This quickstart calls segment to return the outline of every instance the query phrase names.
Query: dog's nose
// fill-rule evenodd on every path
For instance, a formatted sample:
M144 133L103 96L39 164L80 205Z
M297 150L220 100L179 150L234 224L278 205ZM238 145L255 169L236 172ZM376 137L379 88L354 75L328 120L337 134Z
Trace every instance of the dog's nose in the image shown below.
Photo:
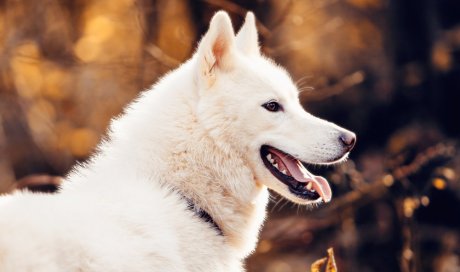
M354 146L356 142L356 136L354 133L350 132L345 132L341 134L339 138L341 142L345 148L347 152L351 151Z

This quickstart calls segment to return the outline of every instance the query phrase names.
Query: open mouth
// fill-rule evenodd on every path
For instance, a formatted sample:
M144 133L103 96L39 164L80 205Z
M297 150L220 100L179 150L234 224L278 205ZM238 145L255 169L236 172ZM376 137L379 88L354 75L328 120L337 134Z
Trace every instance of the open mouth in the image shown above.
M283 183L288 186L290 192L300 198L314 201L321 200L325 202L330 202L332 195L331 190L327 180L320 176L315 176L306 169L301 161L282 151L273 147L267 145L263 145L260 151L262 159L265 165L274 176Z

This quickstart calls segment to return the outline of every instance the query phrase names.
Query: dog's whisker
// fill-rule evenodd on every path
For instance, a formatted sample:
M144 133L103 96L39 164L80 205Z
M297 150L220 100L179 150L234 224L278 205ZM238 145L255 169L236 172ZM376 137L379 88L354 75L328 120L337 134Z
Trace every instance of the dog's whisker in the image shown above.
M315 90L315 88L311 86L305 86L303 87L298 89L298 93L300 94L306 91L311 91Z
M280 197L276 202L274 206L272 207L271 212L273 212L277 206L279 204L285 199Z
M302 76L302 77L297 80L296 80L294 84L299 87L305 82L309 79L313 77L314 76Z
M282 199L284 202L285 203L281 205L278 209L278 211L280 211L290 202L286 199L282 198Z

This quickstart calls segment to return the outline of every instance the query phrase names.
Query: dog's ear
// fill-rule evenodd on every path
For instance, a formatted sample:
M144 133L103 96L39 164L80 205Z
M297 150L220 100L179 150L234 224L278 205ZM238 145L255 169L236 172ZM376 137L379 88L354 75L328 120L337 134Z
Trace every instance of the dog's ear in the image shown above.
M237 46L244 54L249 55L259 55L260 51L258 43L258 36L254 14L251 12L247 12L243 26L240 29L236 37L236 42Z
M229 71L233 68L233 62L234 58L233 56L235 48L235 35L230 18L227 13L223 11L220 11L215 14L211 20L209 29L202 39L198 47L197 55L200 68L200 76L205 78L208 88L215 80L217 69L224 72Z

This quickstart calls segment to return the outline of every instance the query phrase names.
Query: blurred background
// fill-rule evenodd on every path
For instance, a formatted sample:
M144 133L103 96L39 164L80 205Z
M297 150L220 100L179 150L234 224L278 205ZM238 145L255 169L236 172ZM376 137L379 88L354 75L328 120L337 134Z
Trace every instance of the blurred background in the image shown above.
M55 183L78 161L84 161L104 134L110 119L141 91L146 89L162 75L190 57L214 12L221 9L229 12L238 30L247 10L255 11L263 53L288 68L301 90L301 100L307 110L356 132L359 139L349 161L337 167L313 169L315 173L326 175L332 184L334 195L332 203L313 210L291 204L275 195L269 207L269 218L262 231L259 245L255 253L247 262L248 271L287 272L307 271L313 261L325 255L327 247L334 247L339 271L460 271L460 156L458 152L460 127L460 0L303 0L282 1L268 0L247 1L209 0L0 0L0 193L31 184L52 191L46 184Z

